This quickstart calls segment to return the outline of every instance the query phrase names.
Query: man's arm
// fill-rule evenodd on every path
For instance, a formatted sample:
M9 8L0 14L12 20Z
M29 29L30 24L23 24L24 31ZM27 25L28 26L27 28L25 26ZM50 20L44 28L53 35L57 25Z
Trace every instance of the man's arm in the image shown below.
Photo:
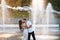
M33 26L31 25L27 28L31 28Z
M31 28L32 26L32 24L29 20L27 23L27 28Z

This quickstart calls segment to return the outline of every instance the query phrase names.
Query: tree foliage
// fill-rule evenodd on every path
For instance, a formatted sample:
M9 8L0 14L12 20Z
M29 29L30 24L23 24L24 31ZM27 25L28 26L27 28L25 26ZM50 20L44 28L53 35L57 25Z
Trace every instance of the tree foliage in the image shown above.
M11 6L29 6L31 1L32 0L6 0L7 4Z
M6 4L10 5L11 6L21 6L21 1L23 0L6 0Z
M23 5L20 6L29 6L31 2L31 0L22 0L21 4Z
M17 10L19 11L13 10L9 10L10 12L10 16L13 18L25 18L23 17L28 18L29 18L29 14L28 11L21 11Z
M22 6L30 6L32 0L6 0L6 4L12 6L13 7L20 6L24 7ZM10 13L11 11L11 16L15 18L18 17L16 18L23 17L24 14L27 18L28 17L28 13L24 11L20 12L20 11L11 10ZM60 11L60 0L48 0L48 2L51 2L53 7L55 10Z
M22 6L20 7L26 6L30 6L31 0L6 0L6 4L11 6L13 7ZM13 18L20 18L24 17L28 18L29 17L29 13L27 11L23 11L11 10L9 8L10 14L10 16Z

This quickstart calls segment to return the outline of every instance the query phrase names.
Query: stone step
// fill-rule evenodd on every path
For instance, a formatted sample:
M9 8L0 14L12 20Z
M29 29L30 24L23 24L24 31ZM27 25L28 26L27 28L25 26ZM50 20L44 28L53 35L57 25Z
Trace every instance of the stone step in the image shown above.
M53 29L50 28L46 29L40 28L36 28L35 32L38 34L41 34L45 32L45 33L49 32L47 33L54 34L60 34L59 28L51 28ZM16 33L20 32L19 28L17 27L7 27L4 29L5 28L0 28L0 33Z

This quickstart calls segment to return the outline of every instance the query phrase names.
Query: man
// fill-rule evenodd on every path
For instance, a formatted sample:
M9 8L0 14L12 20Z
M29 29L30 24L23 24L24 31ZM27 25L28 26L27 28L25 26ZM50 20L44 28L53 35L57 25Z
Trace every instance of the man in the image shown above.
M26 23L28 30L28 40L30 40L31 34L33 38L33 40L36 40L35 37L34 31L32 25L32 23L31 22L26 20L27 19L23 19Z

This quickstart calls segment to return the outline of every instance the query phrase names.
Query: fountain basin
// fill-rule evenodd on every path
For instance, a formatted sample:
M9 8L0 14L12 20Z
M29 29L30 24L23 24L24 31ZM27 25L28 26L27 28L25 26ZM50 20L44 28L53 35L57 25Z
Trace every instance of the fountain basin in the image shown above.
M0 33L19 33L19 32L22 32L20 31L19 26L18 24L5 24L5 25L0 25ZM43 25L41 24L41 25L33 25L33 27L36 33L40 32L39 33L43 33L43 32L48 31L50 32L51 29L48 28L59 28L59 25L52 25L51 23L50 25ZM56 29L53 29L52 31L57 32ZM57 29L59 31L58 29ZM44 30L46 30L44 31ZM55 31L54 30L55 30Z

